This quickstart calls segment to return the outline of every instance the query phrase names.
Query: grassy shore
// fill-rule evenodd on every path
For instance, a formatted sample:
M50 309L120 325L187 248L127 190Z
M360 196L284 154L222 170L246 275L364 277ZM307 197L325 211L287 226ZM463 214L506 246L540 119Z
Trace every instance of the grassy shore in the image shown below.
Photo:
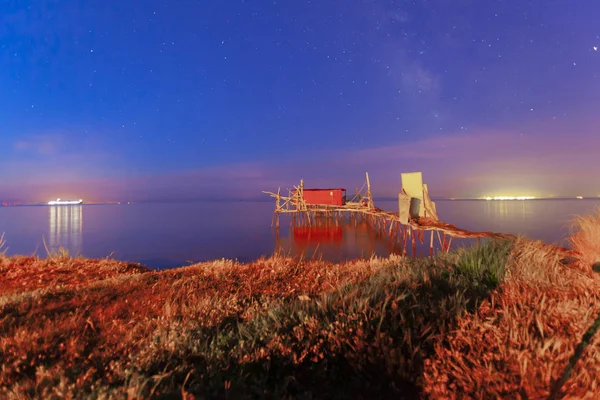
M246 264L223 260L164 271L152 271L138 265L109 260L89 260L56 253L47 259L0 256L0 398L124 398L236 398L245 397L294 398L419 398L510 397L545 398L552 393L573 398L600 398L600 334L592 336L564 382L560 381L574 351L600 311L600 276L592 271L590 264L600 259L600 214L576 220L571 244L579 259L569 262L552 246L522 238L512 241L492 242L427 259L393 257L336 264L275 257Z

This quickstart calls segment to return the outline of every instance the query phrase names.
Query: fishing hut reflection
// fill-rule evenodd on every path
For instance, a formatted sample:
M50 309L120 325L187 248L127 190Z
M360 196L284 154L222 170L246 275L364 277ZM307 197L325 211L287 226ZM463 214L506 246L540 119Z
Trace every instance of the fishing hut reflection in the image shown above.
M292 217L292 222L289 230L275 229L276 241L276 252L296 258L312 259L321 258L336 262L361 258L369 258L374 255L379 256L387 256L391 254L402 254L402 245L396 241L392 240L387 236L383 234L371 223L365 219L359 218L348 220L343 218L333 219L327 216L317 217L310 223L300 222Z
M57 251L61 248L67 249L72 255L80 254L82 250L82 213L83 207L80 205L57 205L53 206L49 206L49 235L48 250L53 251Z

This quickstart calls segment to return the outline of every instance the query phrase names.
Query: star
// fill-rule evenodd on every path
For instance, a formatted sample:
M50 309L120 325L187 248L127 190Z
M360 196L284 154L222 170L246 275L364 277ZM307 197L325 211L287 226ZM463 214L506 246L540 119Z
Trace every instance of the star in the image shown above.
M596 51L598 51L598 46L593 46L593 50Z

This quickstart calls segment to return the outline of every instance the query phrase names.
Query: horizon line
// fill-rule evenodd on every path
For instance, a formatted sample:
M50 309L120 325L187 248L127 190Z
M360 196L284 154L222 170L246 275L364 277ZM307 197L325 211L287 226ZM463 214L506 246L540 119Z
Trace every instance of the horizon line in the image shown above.
M221 198L205 198L183 199L150 199L133 201L129 200L103 201L97 201L83 202L83 205L129 205L139 203L145 204L158 203L183 203L206 202L272 202L271 198L256 197L250 198L223 197ZM600 195L594 196L565 196L537 197L529 199L491 199L489 200L484 197L432 197L431 199L435 201L489 201L493 202L504 201L515 201L556 200L600 200ZM20 201L12 202L0 201L0 206L6 207L27 206L49 206L48 202L36 202L28 203ZM374 197L372 201L397 201L397 197L385 196Z

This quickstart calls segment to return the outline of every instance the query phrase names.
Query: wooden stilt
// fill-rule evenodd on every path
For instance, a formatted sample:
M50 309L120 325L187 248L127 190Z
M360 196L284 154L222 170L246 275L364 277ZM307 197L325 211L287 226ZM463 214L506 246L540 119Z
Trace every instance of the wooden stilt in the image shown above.
M406 256L407 252L406 247L407 249L407 239L408 231L406 226L404 224L403 226L403 255Z
M430 257L433 257L433 252L434 236L434 232L433 229L430 233Z
M416 242L414 230L411 227L412 235L411 233L412 241L412 257L415 258L416 256Z

